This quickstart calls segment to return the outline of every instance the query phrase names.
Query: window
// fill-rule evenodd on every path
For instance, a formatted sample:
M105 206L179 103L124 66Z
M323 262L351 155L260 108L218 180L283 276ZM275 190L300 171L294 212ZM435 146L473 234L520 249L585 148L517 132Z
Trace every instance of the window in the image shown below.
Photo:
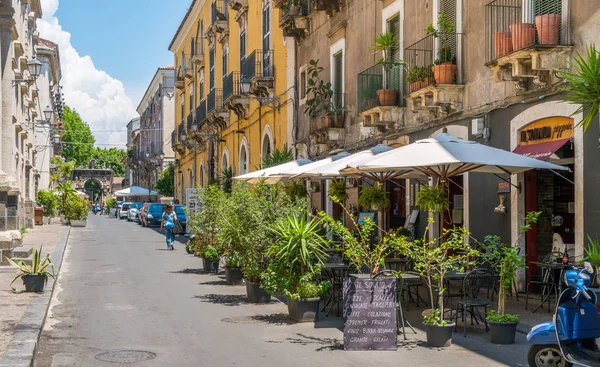
M199 42L200 46L200 54L203 55L204 55L204 22L202 18L200 21L200 38Z
M204 83L204 68L202 68L200 69L199 82L199 95L200 101L203 101L204 99L205 84Z
M270 2L267 2L263 9L263 23L262 27L263 31L263 42L262 46L263 50L263 75L267 76L271 76L272 57L271 48L271 9Z
M248 172L247 170L248 162L246 148L244 145L241 147L240 156L240 165L239 170L240 168L240 174L244 174Z
M240 71L241 69L241 65L245 59L247 52L246 53L247 32L246 27L247 23L247 19L245 14L241 19L240 24L240 62L241 60L240 67Z
M333 82L334 102L333 100L335 106L342 106L343 100L342 98L343 94L343 51L340 51L333 56L334 61L333 68Z
M189 93L189 104L190 114L195 104L194 101L194 86L193 82L188 85Z
M209 64L210 69L209 82L209 86L211 91L216 88L215 87L215 48L213 45L210 50L210 55L209 60L210 66Z
M181 119L182 123L183 123L185 112L185 102L184 93L181 93L180 97L181 101L181 111L180 109L181 115Z
M185 56L184 51L182 51L181 56L181 60L182 70L187 70Z
M204 187L204 168L201 164L200 168L199 177L199 185L200 187Z
M193 37L191 37L191 56L195 56L195 38Z
M400 16L399 14L387 20L387 31L396 36L399 41L400 35ZM390 53L390 60L394 62L399 62L401 59L400 48L398 43L397 47L393 48Z
M223 72L222 76L225 77L227 74L228 76L228 55L229 51L227 45L224 45L223 48L223 54L222 58Z

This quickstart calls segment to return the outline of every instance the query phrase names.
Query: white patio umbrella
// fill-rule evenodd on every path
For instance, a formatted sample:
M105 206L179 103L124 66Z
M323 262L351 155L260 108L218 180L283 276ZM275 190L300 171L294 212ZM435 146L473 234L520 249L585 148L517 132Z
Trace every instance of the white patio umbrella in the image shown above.
M296 168L312 163L309 159L300 159L272 167L244 174L233 178L235 180L241 181L245 181L249 183L256 183L262 180L269 182L268 179L271 175L275 175L282 172L288 172ZM274 182L277 182L276 178Z
M437 177L443 182L449 177L456 176L468 172L476 172L498 174L515 174L534 169L568 170L568 168L527 157L511 152L455 137L446 133L442 133L432 138L424 139L408 145L380 155L368 161L349 164L348 168L342 170L342 174L364 174L371 175L384 172L393 173L395 177Z
M333 156L322 159L302 166L291 169L281 169L276 171L269 175L267 182L272 183L297 178L303 173L309 170L318 169L339 161L350 156L350 153L346 152L342 152Z
M113 194L116 196L132 197L135 196L143 197L148 196L153 196L158 195L157 191L149 190L149 189L137 186L131 186L131 187L117 191Z
M325 164L310 167L306 166L307 169L303 169L302 172L291 177L292 179L305 178L318 178L323 179L339 177L343 175L340 171L346 168L350 165L359 164L363 163L371 159L376 155L394 150L392 148L384 144L380 144L368 149L352 154Z

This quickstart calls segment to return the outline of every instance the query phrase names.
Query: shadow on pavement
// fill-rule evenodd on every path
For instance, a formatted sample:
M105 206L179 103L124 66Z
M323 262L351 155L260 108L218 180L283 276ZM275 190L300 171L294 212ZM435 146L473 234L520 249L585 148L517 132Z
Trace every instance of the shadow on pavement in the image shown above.
M209 294L204 295L196 296L192 297L203 300L201 301L215 304L219 304L232 307L237 306L244 304L248 304L247 297L243 295L229 295Z
M291 344L299 344L304 346L313 345L317 346L317 349L314 350L318 352L324 351L328 351L343 350L344 348L342 340L331 338L320 338L312 336L308 336L300 333L296 333L297 337L291 337L287 338L283 341L267 341L267 343L272 343L281 344L287 342Z
M199 285L220 286L223 285L227 285L226 281L224 280L216 280L214 281L200 282Z
M178 274L194 274L199 275L212 274L214 273L209 272L205 272L203 269L199 268L187 268L182 270L176 271L172 271L169 273Z

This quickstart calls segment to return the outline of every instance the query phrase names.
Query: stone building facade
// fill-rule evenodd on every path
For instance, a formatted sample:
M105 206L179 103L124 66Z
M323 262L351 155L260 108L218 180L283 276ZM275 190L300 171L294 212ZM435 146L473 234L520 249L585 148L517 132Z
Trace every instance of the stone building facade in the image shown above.
M36 29L36 20L42 16L40 0L1 0L0 5L0 71L1 75L0 102L0 115L1 119L0 134L0 261L4 261L4 257L11 255L13 249L21 240L19 229L24 226L29 227L33 226L33 210L36 197L36 170L33 164L35 155L35 131L37 123L43 118L39 102L39 90L33 77L29 74L28 63L32 63L39 38Z

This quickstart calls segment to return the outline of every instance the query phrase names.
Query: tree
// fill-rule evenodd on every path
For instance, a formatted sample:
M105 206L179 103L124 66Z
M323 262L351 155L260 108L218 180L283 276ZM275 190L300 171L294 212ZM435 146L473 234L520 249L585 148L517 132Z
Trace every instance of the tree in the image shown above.
M64 124L64 134L62 137L63 146L62 153L63 158L68 162L74 161L77 166L87 165L93 155L95 139L88 124L82 120L79 114L68 106L65 106L63 119L62 120Z
M122 161L126 157L127 153L125 149L111 148L100 148L96 147L93 150L92 158L96 160L96 168L108 169L112 169L115 177L120 177L124 176L125 172L125 168ZM86 164L90 163L88 161Z
M160 173L160 176L154 187L159 193L160 195L165 196L173 196L174 194L175 165L171 164L168 168Z

